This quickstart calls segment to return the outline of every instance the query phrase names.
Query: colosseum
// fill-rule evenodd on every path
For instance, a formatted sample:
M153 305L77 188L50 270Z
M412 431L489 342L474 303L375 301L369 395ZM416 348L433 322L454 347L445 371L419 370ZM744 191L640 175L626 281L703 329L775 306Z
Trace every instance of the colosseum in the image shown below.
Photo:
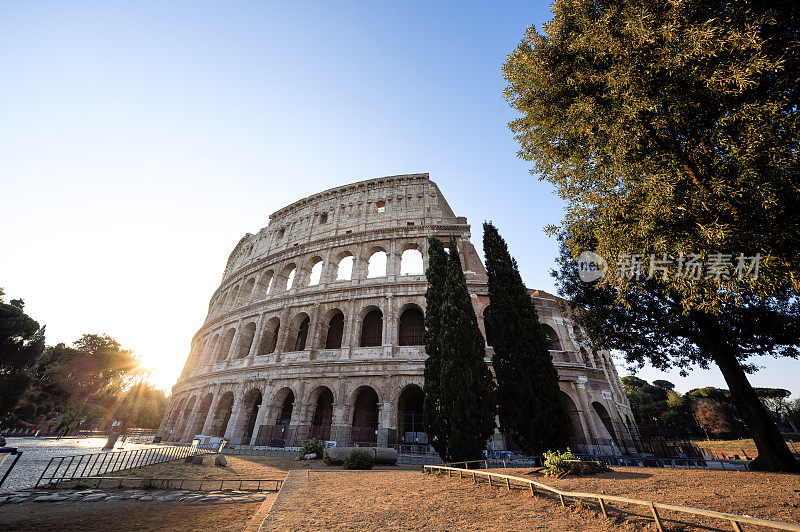
M486 362L492 366L491 330L486 331L483 318L490 312L486 271L470 240L470 228L465 217L457 217L436 184L425 173L371 179L327 190L300 200L272 214L266 228L242 238L229 256L220 285L211 297L207 318L193 339L188 359L172 394L159 432L166 441L187 441L200 434L228 438L233 446L295 447L308 436L345 445L399 446L400 452L425 452L428 442L421 423L425 352L423 342L426 281L427 241L432 236L447 242L451 234L456 237L478 322L487 339ZM551 343L551 353L560 377L561 398L569 413L573 448L589 453L635 453L638 440L630 409L609 352L594 351L570 319L570 309L564 300L542 291L530 291ZM514 449L499 432L490 443L492 449Z

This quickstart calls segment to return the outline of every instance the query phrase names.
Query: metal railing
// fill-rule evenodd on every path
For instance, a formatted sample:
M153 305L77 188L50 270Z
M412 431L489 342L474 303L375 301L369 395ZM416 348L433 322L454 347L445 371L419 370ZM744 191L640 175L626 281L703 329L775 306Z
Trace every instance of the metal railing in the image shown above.
M44 484L52 484L68 480L99 476L110 472L181 459L190 455L216 453L220 451L220 444L212 444L200 445L194 444L179 446L174 445L166 446L157 446L125 451L115 451L78 455L51 458L35 485L37 487Z
M565 491L529 479L479 470L447 466L425 465L422 472L430 474L437 472L441 474L447 473L448 477L452 477L454 473L458 473L459 478L471 478L473 483L477 483L485 478L491 486L495 486L494 481L498 480L501 486L505 486L507 490L516 489L529 490L532 496L539 494L557 496L562 506L566 506L565 498L597 503L604 517L608 517L608 509L605 503L612 502L637 506L642 506L650 510L654 521L659 531L663 532L662 518L658 510L669 511L713 518L729 522L735 532L741 532L741 524L752 524L775 529L800 532L800 525L766 520L740 515L695 508L602 494ZM470 462L458 462L466 465L473 463L481 464L486 462L484 459Z
M169 489L195 491L229 490L252 491L279 491L284 479L252 479L248 478L216 479L162 478L120 477L89 477L87 478L77 478L66 480L59 484L59 487L80 487L99 489L120 489L124 488L135 489Z

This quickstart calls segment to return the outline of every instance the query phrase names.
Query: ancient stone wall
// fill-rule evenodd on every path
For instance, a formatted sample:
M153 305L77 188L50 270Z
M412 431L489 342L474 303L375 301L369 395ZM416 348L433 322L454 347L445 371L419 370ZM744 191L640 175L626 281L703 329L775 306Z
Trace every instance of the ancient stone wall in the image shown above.
M373 179L324 191L294 203L272 214L266 228L242 238L230 255L219 287L212 295L206 320L194 337L184 370L175 387L160 430L165 439L187 441L197 434L221 435L240 445L291 445L310 436L345 444L408 445L426 442L421 423L421 403L425 354L422 339L426 284L427 240L432 235L446 241L456 235L480 327L488 304L486 272L470 241L470 227L464 217L457 217L427 173ZM636 437L631 412L608 352L595 351L573 326L564 300L539 291L532 293L543 322L551 329L553 357L561 378L562 398L570 413L574 445L597 451L633 450ZM492 444L501 449L507 445L498 434ZM492 347L487 346L487 363L491 365Z

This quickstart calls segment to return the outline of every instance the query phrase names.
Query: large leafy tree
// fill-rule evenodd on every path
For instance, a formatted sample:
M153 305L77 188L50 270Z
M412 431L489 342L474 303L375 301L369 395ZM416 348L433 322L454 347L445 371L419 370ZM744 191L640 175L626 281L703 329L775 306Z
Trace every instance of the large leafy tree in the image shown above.
M33 319L23 311L24 304L22 300L16 299L7 304L2 300L3 293L0 289L0 415L5 415L14 407L26 389L30 380L30 370L45 346L44 329Z
M534 171L553 184L568 206L562 227L569 235L566 245L576 258L587 235L595 241L595 250L609 261L609 284L630 284L616 258L625 253L668 260L670 274L661 281L669 292L678 291L683 308L717 311L744 290L769 297L789 286L800 290L800 170L800 110L800 5L794 0L764 2L741 0L555 0L552 19L541 34L531 27L505 64L506 99L522 115L511 123L524 159L535 162ZM674 275L692 253L708 261L731 264L727 273L689 281ZM738 254L761 257L758 276L749 275L743 284L734 273ZM749 270L754 260L743 265Z
M493 364L497 380L497 394L500 429L509 436L528 454L539 455L549 450L565 449L569 442L569 420L559 397L558 375L549 352L549 343L538 319L537 311L520 275L516 261L511 257L506 243L492 223L484 223L483 249L485 254L491 312L489 317L494 351Z
M433 427L441 431L436 437L437 451L444 460L471 460L480 458L488 440L495 428L495 396L492 376L484 360L485 344L478 325L467 287L455 239L451 236L446 264L444 282L441 292L441 302L438 327L431 331L434 351L438 357L438 376L434 376L438 385L438 424ZM430 307L437 302L428 300L428 312L437 312Z
M686 311L680 290L667 290L655 279L646 279L624 291L598 282L588 283L580 279L577 262L573 259L566 245L562 245L559 270L555 274L560 291L579 311L575 315L590 337L604 348L621 350L630 364L641 367L645 362L664 370L677 365L683 371L695 364L706 369L712 362L718 366L730 389L732 401L754 439L759 455L751 466L756 469L779 471L800 471L800 466L788 449L769 413L749 382L746 374L756 369L746 361L753 355L765 354L797 358L800 341L800 304L787 286L782 295L763 300L744 291L736 303L723 303L718 315L696 310Z

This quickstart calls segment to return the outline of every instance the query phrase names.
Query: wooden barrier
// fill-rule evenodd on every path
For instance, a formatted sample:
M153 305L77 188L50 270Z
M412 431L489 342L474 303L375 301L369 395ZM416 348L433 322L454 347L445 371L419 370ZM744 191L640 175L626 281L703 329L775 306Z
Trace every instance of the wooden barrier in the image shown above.
M532 497L535 493L535 488L558 496L562 506L565 506L565 497L599 502L603 514L607 517L606 502L613 502L641 506L648 508L659 531L663 532L662 519L657 510L665 510L714 518L729 522L735 532L741 532L740 524L751 524L781 530L800 532L800 525L766 520L745 516L695 508L602 494L564 491L529 479L514 476L447 466L425 465L422 472L429 474L437 471L442 473L446 471L450 475L455 471L471 473L475 483L480 475L486 477L491 486L494 480L505 481L507 489L511 490L511 481L516 482L515 486L529 489ZM489 464L484 459L476 462Z

